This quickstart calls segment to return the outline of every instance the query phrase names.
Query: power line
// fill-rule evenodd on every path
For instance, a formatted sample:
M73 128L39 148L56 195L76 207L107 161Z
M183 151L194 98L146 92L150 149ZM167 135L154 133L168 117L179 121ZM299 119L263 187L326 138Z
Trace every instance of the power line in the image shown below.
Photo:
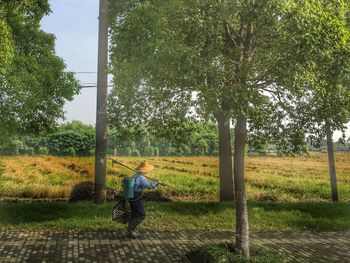
M93 71L68 71L68 73L83 74L97 74L97 72ZM108 73L106 74L110 75L113 73Z
M68 71L69 73L82 74L97 74L97 72L89 71L78 71L80 72L76 71Z
M97 85L82 85L82 88L97 88ZM109 87L114 87L114 85L110 84L111 85L106 85Z
M97 87L98 86L97 83L80 83L81 86L90 86ZM112 83L108 83L107 86L114 86L114 84Z
M95 82L80 82L81 85L92 85L97 86L97 83ZM107 85L113 85L113 82L111 81L107 83L109 84Z

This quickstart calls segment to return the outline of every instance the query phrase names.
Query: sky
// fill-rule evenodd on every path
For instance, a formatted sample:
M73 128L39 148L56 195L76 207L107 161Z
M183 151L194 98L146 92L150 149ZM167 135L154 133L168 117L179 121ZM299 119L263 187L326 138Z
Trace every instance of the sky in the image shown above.
M94 72L91 74L76 73L76 77L82 83L97 83L97 72L98 36L98 24L99 0L50 0L52 13L44 18L41 24L44 31L55 34L56 38L56 54L63 58L67 66L67 71L80 72ZM65 104L64 109L66 113L66 121L78 120L84 123L95 125L96 119L96 88L84 88L79 95L75 96L74 100ZM341 136L341 132L335 132L334 139L336 140ZM350 137L350 126L348 123L347 137Z
M77 73L75 77L83 83L97 83L97 63L98 41L98 24L99 0L50 0L52 13L43 19L41 24L44 31L55 34L56 38L56 54L63 58L67 66L67 71L80 72L95 72L92 74L85 74ZM66 112L66 121L79 120L87 124L91 124L95 125L96 119L96 88L84 88L78 96L75 96L74 100L65 104L64 109Z

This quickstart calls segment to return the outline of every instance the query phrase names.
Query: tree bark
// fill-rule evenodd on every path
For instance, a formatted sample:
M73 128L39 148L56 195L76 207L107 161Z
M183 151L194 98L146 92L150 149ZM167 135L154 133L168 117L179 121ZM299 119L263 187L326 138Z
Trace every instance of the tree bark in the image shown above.
M117 148L118 147L114 146L113 155L116 156L117 156Z
M334 155L333 142L332 136L333 134L332 132L329 124L326 124L327 145L328 157L329 165L330 181L331 185L332 201L336 202L339 200L338 197L337 183L336 176L336 172Z
M219 135L219 159L220 181L220 201L234 201L234 190L232 168L232 150L231 146L230 125L230 119L226 116L224 112L218 112L214 114L214 115L218 123Z
M250 256L249 245L249 232L248 215L248 211L245 191L244 172L245 150L246 141L247 135L247 121L245 115L240 115L237 119L237 123L235 129L234 152L234 182L235 188L236 210L236 244L237 248L241 250L244 256L248 257Z

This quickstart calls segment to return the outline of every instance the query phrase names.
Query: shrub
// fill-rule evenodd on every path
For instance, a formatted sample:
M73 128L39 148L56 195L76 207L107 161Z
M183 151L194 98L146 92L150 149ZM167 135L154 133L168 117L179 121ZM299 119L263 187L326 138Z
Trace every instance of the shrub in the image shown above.
M49 152L47 147L40 147L38 151L38 154L41 155L48 155L48 151Z
M68 148L66 154L67 152L67 156L74 157L76 156L76 152L74 148L72 147L70 147Z
M70 194L69 198L69 202L74 202L88 200L90 201L93 200L94 194L94 182L81 182L76 185L73 188ZM112 201L120 199L124 196L118 191L108 187L106 187L106 200L108 201Z
M27 155L32 156L34 155L34 148L30 147L28 149L27 147L26 153Z
M0 154L4 155L13 156L18 155L25 147L22 141L15 139L13 140L9 140L9 142L8 142L0 148Z
M126 154L127 156L131 156L132 155L132 151L130 147L127 147L126 150Z
M159 156L159 151L160 153L159 148L159 147L154 147L154 156Z
M134 156L139 157L140 155L140 154L139 150L135 149L134 149L131 154L133 155L131 156Z
M73 148L75 152L75 156L89 156L95 147L95 139L94 135L86 132L71 131L60 131L56 133L52 134L48 137L47 144L50 154L55 155L66 155L69 148Z

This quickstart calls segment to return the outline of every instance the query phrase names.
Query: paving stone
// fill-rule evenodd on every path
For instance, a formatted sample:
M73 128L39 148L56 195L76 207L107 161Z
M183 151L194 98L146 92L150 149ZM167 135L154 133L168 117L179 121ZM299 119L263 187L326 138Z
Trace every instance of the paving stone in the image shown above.
M227 231L208 231L156 232L144 231L139 239L129 239L124 231L80 231L58 232L30 232L2 231L0 235L0 262L8 263L13 262L112 262L165 262L189 262L185 255L200 245L234 241L234 233ZM332 232L306 232L267 232L251 233L251 243L277 249L286 254L291 262L350 262L350 231Z

